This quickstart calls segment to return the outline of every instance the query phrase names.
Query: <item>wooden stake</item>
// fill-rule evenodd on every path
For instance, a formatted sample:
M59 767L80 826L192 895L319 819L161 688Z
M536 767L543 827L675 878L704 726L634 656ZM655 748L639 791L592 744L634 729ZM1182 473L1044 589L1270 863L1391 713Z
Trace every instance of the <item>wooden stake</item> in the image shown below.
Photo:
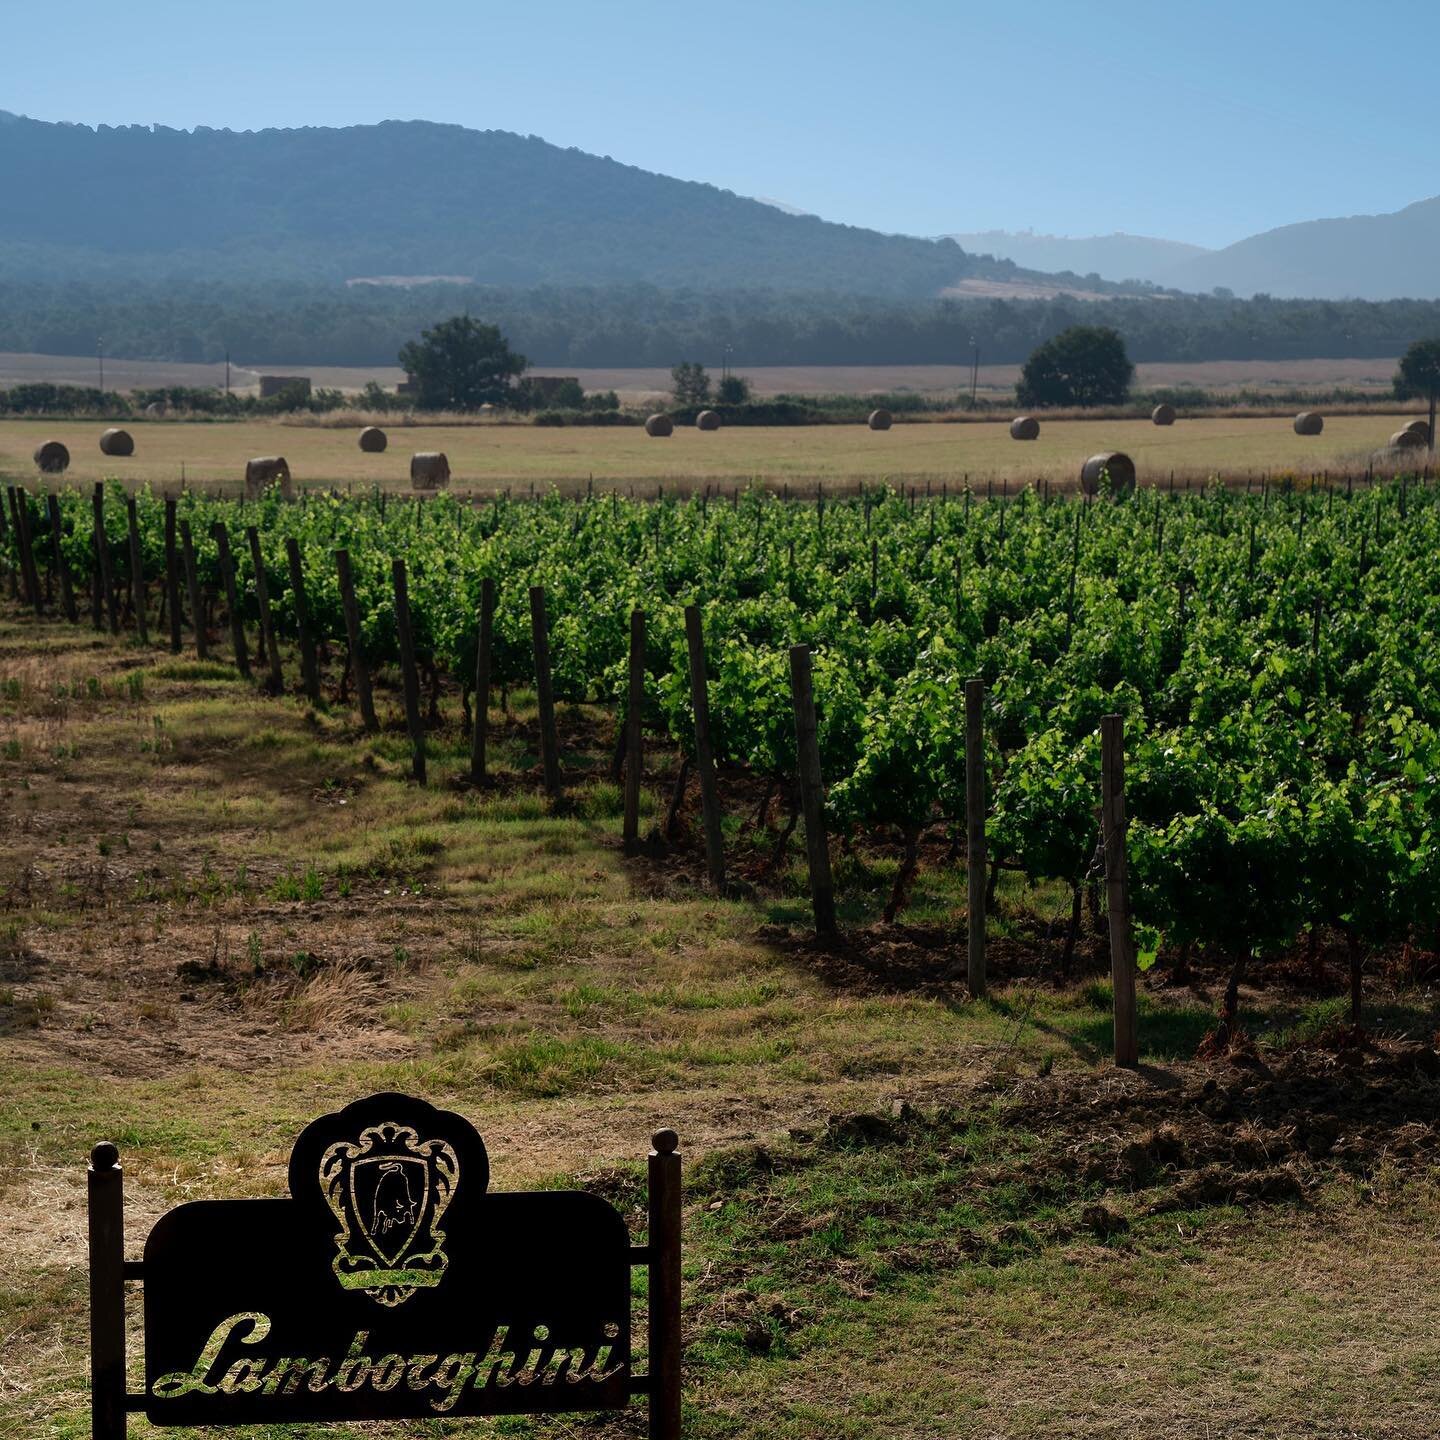
M471 754L471 780L478 786L487 781L487 760L488 718L492 677L493 622L496 600L496 584L492 577L484 577L482 584L476 663L474 713Z
M268 592L268 582L258 530L254 525L246 528L247 542L251 558L259 618L261 655L268 663L269 675L267 685L272 694L282 694L284 687L283 673Z
M180 526L182 553L194 631L197 659L208 660L208 639L202 610L197 567L189 519L181 519Z
M136 501L134 495L127 495L126 500L130 564L131 596L138 634L142 644L148 644L147 601L144 579L143 553L139 528Z
M809 646L793 645L789 651L792 697L796 728L798 772L806 834L812 904L817 934L828 938L838 933L834 904L833 884L824 819L824 795L812 685L812 668Z
M43 600L34 553L33 538L30 522L30 512L28 496L24 487L16 486L14 492L17 520L17 529L21 545L23 570L29 597L37 616L43 615Z
M166 563L166 593L171 653L179 654L182 647L182 620L180 598L180 565L177 547L177 503L174 497L166 497L165 502L164 536Z
M407 728L412 744L412 774L417 783L424 785L427 779L425 739L420 712L419 681L411 627L405 561L396 557L391 563L395 597L397 628L400 642L402 675Z
M985 890L986 872L986 802L983 753L984 685L980 679L969 679L965 685L966 738L967 906L967 985L972 998L984 997L987 987Z
M363 643L359 611L354 588L352 571L348 549L336 550L335 555L348 641L351 671L354 678L363 726L367 732L376 732L379 727L374 705L370 673L363 652Z
M701 796L708 876L713 889L723 891L725 884L725 868L720 811L717 789L715 762L708 715L708 684L701 612L697 606L687 606L684 613L688 648L692 709L694 723L696 758Z
M212 536L216 541L222 581L225 589L234 656L234 662L241 675L247 679L251 677L248 650L240 607L235 565L230 548L227 528L223 522L216 521L212 526Z
M1124 788L1124 755L1123 716L1115 714L1102 716L1102 831L1104 847L1110 939L1114 1024L1114 1057L1116 1066L1133 1067L1138 1064L1134 947L1130 924Z
M65 562L61 543L62 527L60 508L57 496L52 492L47 495L46 503L50 527L53 565L59 578L62 606L67 619L74 624L77 619L76 606L69 569Z
M314 704L321 699L316 645L309 618L301 558L298 541L295 537L289 535L286 539L287 564L295 611L305 693Z
M639 806L643 771L643 722L645 662L645 614L638 608L631 613L627 704L623 836L624 845L632 849L638 844Z
M545 788L553 801L559 801L563 794L552 686L544 589L537 586L529 588L529 596L532 625L532 636L540 726L540 746Z

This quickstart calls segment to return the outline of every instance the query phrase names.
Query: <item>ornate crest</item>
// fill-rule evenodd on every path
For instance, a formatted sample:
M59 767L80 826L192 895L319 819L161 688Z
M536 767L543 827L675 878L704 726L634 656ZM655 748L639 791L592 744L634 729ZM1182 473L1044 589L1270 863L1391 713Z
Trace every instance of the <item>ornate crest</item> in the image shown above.
M334 1237L337 1253L331 1266L342 1288L362 1291L383 1306L399 1306L419 1289L438 1286L449 1263L443 1248L447 1236L438 1227L460 1177L459 1160L450 1142L440 1138L422 1139L414 1127L394 1121L381 1121L363 1128L354 1141L336 1141L323 1151L318 1169L321 1191L342 1228Z

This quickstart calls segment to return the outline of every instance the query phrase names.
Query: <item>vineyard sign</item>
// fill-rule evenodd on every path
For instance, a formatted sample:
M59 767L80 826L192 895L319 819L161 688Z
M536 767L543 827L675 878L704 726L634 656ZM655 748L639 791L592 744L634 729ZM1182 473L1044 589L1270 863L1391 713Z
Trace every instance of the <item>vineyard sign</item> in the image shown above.
M124 1437L126 1412L141 1410L153 1425L221 1425L473 1416L619 1408L637 1393L650 1397L652 1437L679 1436L679 1160L673 1131L658 1131L650 1158L650 1246L632 1247L624 1216L598 1196L576 1191L493 1192L484 1142L469 1121L408 1096L381 1093L309 1123L290 1153L288 1198L193 1202L162 1215L147 1238L142 1262L125 1262L119 1157L113 1145L96 1146L90 1171L93 1434L96 1440ZM145 1390L140 1396L125 1393L124 1281L143 1283ZM631 1266L648 1266L650 1280L649 1375L631 1369Z

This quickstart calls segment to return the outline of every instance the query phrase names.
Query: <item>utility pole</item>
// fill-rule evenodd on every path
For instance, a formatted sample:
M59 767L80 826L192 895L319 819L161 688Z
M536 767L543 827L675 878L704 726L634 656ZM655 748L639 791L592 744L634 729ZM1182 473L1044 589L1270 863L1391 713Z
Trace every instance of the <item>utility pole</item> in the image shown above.
M972 334L971 345L973 350L972 369L971 402L971 408L974 409L977 403L979 358L980 354L978 340Z
M231 365L230 352L227 346L225 357L225 394L227 398L231 395Z
M103 337L97 336L97 352L99 389L103 394L104 388L103 343Z

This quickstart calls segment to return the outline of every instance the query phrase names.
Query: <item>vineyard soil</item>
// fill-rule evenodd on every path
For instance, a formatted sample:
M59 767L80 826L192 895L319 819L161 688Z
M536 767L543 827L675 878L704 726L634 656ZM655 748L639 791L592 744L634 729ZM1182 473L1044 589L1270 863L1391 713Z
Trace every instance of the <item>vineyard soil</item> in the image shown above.
M1371 1039L1345 1031L1338 936L1244 987L1246 1041L1228 1061L1197 1062L1226 972L1200 956L1181 985L1170 953L1142 980L1141 1071L1111 1071L1106 950L1088 926L1068 976L1057 964L1069 895L1005 871L997 878L993 995L975 1004L945 975L959 942L964 873L932 836L902 926L880 923L897 856L885 827L863 830L836 865L847 945L831 952L810 943L801 843L776 857L784 798L757 820L762 787L737 767L721 773L727 848L747 888L726 900L706 892L692 803L669 841L627 858L619 843L621 795L610 777L615 715L603 704L564 705L560 719L569 802L557 813L540 797L534 696L513 685L491 712L493 787L471 789L458 690L440 687L428 789L412 786L395 674L379 674L380 734L367 737L340 696L341 657L325 660L323 703L265 695L236 677L222 625L206 663L0 606L0 1230L0 1436L76 1440L85 1434L84 1155L103 1134L123 1150L132 1254L154 1216L187 1198L280 1193L289 1143L306 1118L369 1089L404 1088L465 1111L486 1135L498 1187L575 1181L640 1217L643 1148L656 1123L675 1123L690 1165L686 1228L687 1434L723 1437L1192 1437L1206 1434L1418 1440L1433 1433L1440 1305L1435 1286L1436 1002L1414 954L1378 948L1366 984ZM679 753L652 736L643 826L661 825ZM597 1437L643 1434L635 1413L585 1425ZM508 1423L501 1433L561 1437L572 1424ZM279 1427L263 1440L320 1440L319 1427ZM385 1437L462 1433L386 1425Z
M414 450L442 450L449 456L456 491L485 494L533 485L573 493L593 480L598 488L665 485L686 490L709 483L852 487L861 482L931 482L934 488L1006 482L1015 487L1043 477L1072 486L1086 457L1102 451L1123 450L1135 459L1143 484L1167 483L1171 473L1201 481L1210 475L1289 471L1304 477L1325 470L1363 472L1372 461L1387 475L1396 463L1385 447L1398 422L1386 414L1331 417L1319 438L1296 437L1287 418L1186 419L1167 429L1139 420L1045 421L1037 442L1011 441L1007 423L898 423L889 432L871 432L862 425L732 428L707 434L681 426L670 439L651 439L639 427L423 426L388 425L391 445L385 454L361 454L356 429L276 422L207 423L159 422L131 425L137 443L133 459L104 458L98 449L99 421L0 421L0 475L9 483L38 484L32 453L43 440L58 439L71 450L70 483L107 479L169 491L182 484L240 493L247 458L283 454L299 486L409 489L409 456Z

